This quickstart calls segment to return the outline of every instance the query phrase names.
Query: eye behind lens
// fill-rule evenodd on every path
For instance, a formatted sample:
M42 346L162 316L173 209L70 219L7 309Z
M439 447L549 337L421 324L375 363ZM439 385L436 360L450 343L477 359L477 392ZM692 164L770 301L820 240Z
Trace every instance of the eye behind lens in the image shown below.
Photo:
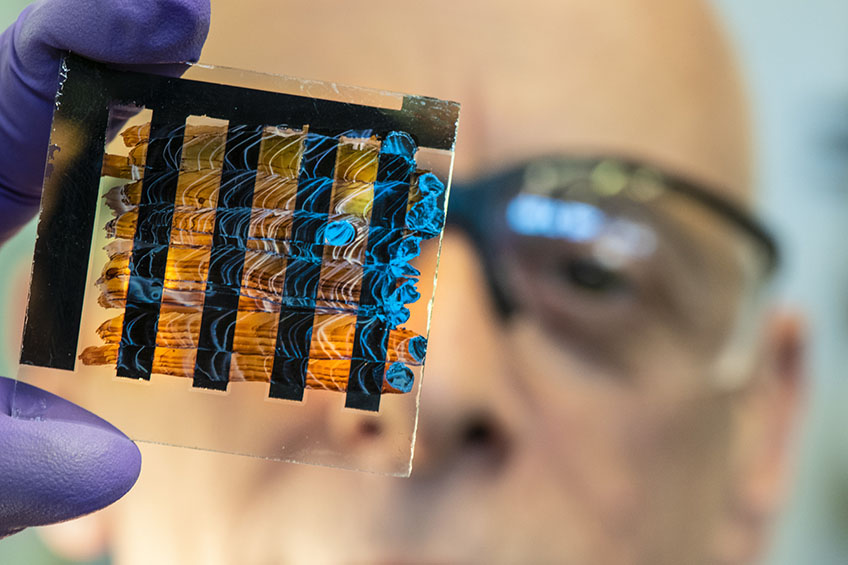
M601 262L595 259L585 258L569 258L559 262L556 269L558 277L566 284L591 293L602 294L620 293L626 291L629 287L627 280L618 272L606 266Z

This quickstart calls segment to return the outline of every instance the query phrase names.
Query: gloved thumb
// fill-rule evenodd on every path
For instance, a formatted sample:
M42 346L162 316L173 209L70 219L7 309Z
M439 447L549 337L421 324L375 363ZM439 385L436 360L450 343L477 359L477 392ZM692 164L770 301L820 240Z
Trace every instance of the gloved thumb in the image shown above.
M140 472L141 458L137 446L115 427L91 413L57 396L26 384L0 377L0 539L28 527L59 522L87 514L111 504L125 494L134 484Z

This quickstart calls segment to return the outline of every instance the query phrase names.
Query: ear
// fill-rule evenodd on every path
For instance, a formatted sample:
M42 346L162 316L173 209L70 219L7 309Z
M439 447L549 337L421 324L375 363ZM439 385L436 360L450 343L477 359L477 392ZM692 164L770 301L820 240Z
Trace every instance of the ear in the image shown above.
M800 408L805 397L804 359L806 332L801 314L778 310L770 315L766 324L759 362L750 384L738 394L735 409L735 426L733 451L731 455L733 478L728 494L726 518L721 529L717 546L719 563L750 563L759 555L768 539L769 527L785 500L793 477Z

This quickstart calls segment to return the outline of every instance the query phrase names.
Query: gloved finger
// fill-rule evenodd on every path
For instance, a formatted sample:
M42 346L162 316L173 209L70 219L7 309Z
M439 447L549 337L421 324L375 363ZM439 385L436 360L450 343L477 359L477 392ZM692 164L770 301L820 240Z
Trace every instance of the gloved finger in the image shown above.
M141 457L137 446L115 427L91 413L55 395L23 383L0 377L0 500L0 539L28 527L59 522L87 514L111 504L125 494L134 485L140 471Z
M197 60L208 32L210 16L210 0L41 0L26 8L13 26L0 35L0 145L3 149L0 153L0 240L5 239L33 216L37 211L55 95L58 85L60 59L64 51L71 51L95 60L141 68Z

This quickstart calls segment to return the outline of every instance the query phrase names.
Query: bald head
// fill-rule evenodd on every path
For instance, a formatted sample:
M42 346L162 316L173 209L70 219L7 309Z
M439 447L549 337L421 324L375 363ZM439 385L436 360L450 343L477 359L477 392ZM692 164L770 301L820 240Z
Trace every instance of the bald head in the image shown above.
M584 0L504 2L427 1L408 3L380 0L364 3L340 3L333 0L315 0L281 3L277 0L256 1L262 8L243 13L239 2L213 1L213 28L203 58L204 62L458 100L463 104L456 162L456 174L463 179L533 156L556 154L610 154L645 160L709 184L736 200L747 201L750 188L748 118L738 74L723 35L708 7L696 0L621 0L617 2L592 2ZM275 14L271 21L287 20L286 26L269 29L262 17L266 10Z

